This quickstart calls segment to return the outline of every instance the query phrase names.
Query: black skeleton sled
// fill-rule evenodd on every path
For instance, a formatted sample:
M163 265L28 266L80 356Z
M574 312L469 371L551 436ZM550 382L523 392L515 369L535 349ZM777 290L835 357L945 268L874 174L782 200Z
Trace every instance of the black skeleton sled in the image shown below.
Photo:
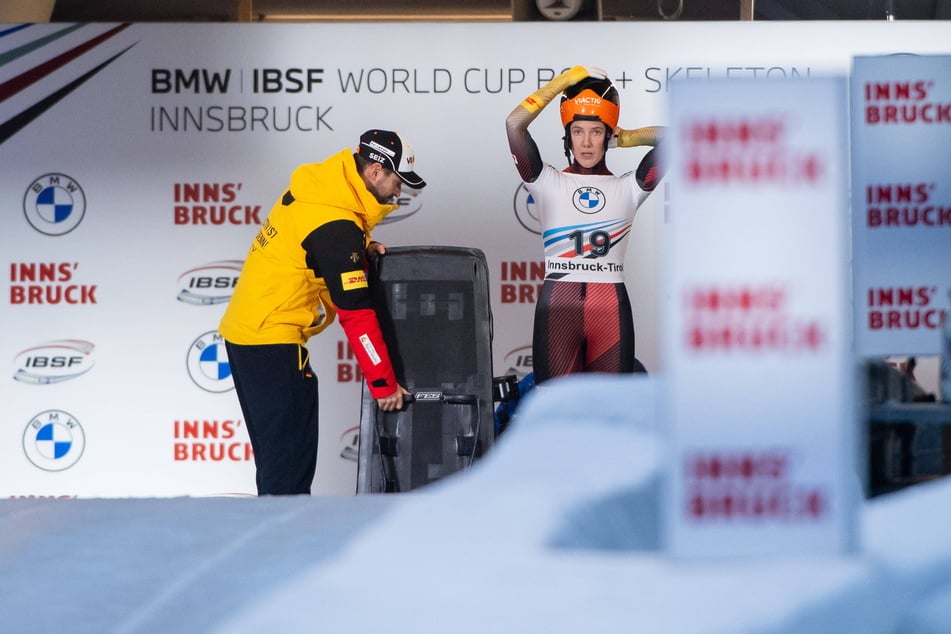
M388 248L386 254L372 260L368 278L375 306L399 382L413 394L401 411L381 412L363 384L358 457L357 493L394 493L412 490L468 468L491 448L496 437L493 402L511 400L515 377L492 377L492 318L489 299L489 277L485 256L480 250L466 247L416 246Z

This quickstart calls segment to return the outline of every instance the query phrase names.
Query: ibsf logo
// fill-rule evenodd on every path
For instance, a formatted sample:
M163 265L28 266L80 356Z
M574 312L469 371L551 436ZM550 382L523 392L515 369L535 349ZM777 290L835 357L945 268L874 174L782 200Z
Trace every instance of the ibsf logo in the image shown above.
M187 366L189 374L194 383L202 389L210 392L221 393L233 389L234 385L224 339L215 331L210 331L201 335L191 344L187 356Z
M66 412L59 410L47 410L37 415L28 423L23 436L23 445L26 456L35 466L46 471L60 471L70 468L79 460L84 450L85 440L83 428L76 419Z
M26 349L17 354L14 361L14 379L27 384L46 385L70 380L88 372L94 365L94 344L80 340L54 340Z
M73 179L63 174L51 173L40 177L30 184L24 198L23 209L28 222L39 232L46 235L57 236L68 233L77 227L82 220L85 212L86 202L83 190Z
M512 350L506 354L503 361L503 365L507 367L506 373L515 373L520 379L533 371L533 366L532 345L526 345Z
M400 206L380 221L380 225L401 221L407 219L421 210L422 206L421 190L406 188L394 202Z
M195 305L214 305L228 302L237 283L243 264L241 260L222 260L208 263L188 270L178 277L179 292L176 298L182 302Z
M537 206L533 197L522 182L517 189L514 198L514 208L516 217L518 221L525 229L534 234L542 235L540 217Z
M359 462L360 428L358 425L347 429L342 432L339 439L343 446L340 453L340 457L348 461Z

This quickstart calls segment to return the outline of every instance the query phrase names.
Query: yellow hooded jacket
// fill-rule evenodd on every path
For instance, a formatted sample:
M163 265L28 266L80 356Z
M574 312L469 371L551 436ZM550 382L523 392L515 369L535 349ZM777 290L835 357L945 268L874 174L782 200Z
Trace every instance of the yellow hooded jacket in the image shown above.
M343 150L320 163L301 165L292 172L289 188L273 207L253 240L237 284L218 329L226 340L239 345L305 344L308 339L328 326L337 316L367 380L372 395L376 398L391 395L398 385L371 301L366 275L366 252L372 228L399 205L380 204L366 187L359 173L351 150Z

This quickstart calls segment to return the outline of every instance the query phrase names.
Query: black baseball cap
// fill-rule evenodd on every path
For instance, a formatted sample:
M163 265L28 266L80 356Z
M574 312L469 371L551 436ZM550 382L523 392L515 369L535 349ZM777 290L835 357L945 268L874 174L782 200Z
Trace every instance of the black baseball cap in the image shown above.
M372 129L363 133L360 138L359 154L369 160L376 162L393 171L410 187L416 189L422 188L427 184L414 170L415 158L412 146L395 131Z

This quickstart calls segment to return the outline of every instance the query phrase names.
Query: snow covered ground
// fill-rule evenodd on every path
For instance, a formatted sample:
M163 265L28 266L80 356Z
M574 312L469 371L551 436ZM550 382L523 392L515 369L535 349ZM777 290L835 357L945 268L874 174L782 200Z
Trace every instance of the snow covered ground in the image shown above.
M0 500L0 630L7 632L271 632L528 633L659 632L668 633L819 632L951 633L951 480L938 480L867 501L861 511L859 552L847 557L683 561L668 558L661 549L658 482L662 447L656 429L632 422L631 403L652 389L651 379L577 377L532 395L498 445L471 470L412 493L350 497ZM596 388L615 406L592 417L572 405Z

